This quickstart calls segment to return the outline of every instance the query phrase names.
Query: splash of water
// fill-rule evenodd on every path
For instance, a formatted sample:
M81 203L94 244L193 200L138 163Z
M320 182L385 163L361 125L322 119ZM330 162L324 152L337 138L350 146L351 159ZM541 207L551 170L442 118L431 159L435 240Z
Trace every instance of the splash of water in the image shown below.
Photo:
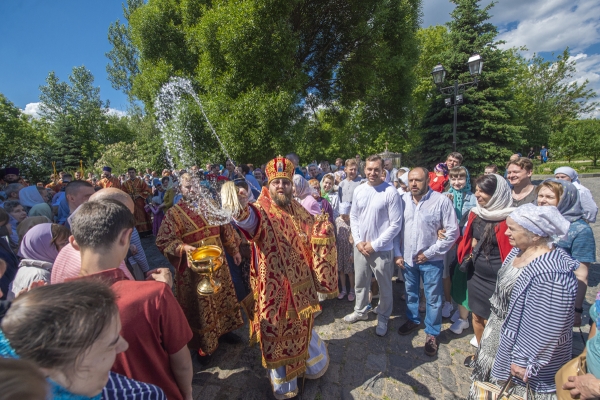
M206 114L201 101L193 89L191 80L179 77L172 77L169 82L163 85L155 101L155 106L157 122L157 126L161 132L167 154L167 158L171 168L174 169L174 158L176 154L182 165L189 167L194 164L194 155L196 147L189 125L189 120L186 116L184 100L186 95L191 97L199 107L209 127L226 157L231 160L230 155L217 134ZM210 225L222 225L231 222L231 212L220 207L220 185L217 180L206 180L202 173L188 169L190 176L187 182L188 188L184 201L197 212L205 218ZM182 145L189 140L189 146Z

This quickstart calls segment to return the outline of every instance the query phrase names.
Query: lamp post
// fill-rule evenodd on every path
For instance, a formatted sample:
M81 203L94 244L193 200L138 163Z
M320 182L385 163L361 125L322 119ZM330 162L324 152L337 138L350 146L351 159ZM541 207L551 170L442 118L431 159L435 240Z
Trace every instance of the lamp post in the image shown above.
M470 74L474 77L474 81L459 84L456 79L453 86L443 87L442 86L446 76L447 72L441 64L435 66L432 71L432 77L440 93L448 95L452 95L452 97L444 99L446 107L454 106L453 131L453 151L456 151L457 110L458 106L459 105L463 104L463 97L462 92L469 87L476 87L478 84L478 77L481 73L483 65L483 58L478 54L473 54L467 62Z

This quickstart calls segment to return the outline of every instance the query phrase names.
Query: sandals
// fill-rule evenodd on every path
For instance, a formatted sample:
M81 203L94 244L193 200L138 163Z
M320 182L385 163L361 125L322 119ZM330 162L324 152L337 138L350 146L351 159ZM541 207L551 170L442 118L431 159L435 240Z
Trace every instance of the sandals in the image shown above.
M355 293L354 291L350 291L348 295L348 301L352 302L353 301L355 300Z
M345 291L341 291L343 292L340 292L337 298L340 300L344 299L344 298L347 294L347 292Z

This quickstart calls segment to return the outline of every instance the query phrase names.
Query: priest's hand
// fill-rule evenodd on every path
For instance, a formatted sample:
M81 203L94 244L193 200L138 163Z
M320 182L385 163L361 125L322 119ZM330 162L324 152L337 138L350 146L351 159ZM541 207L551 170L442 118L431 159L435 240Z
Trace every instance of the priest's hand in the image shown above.
M182 246L182 253L192 252L196 250L197 249L196 247L185 244L183 245Z
M238 266L241 264L242 260L241 254L238 251L238 253L232 256L233 260L235 265Z

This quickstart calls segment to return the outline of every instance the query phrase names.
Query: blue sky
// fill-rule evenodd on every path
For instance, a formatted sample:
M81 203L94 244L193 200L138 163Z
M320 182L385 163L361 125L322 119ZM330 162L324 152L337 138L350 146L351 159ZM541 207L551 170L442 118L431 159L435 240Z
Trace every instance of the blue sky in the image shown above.
M110 100L111 108L119 110L127 110L127 97L110 86L105 68L108 61L104 54L111 49L107 37L109 23L118 19L123 20L121 0L104 0L100 1L72 0L51 1L33 0L0 0L0 91L19 107L34 114L39 98L39 86L44 84L48 73L53 70L61 80L66 80L73 66L85 65L94 74L96 85L100 87L103 100ZM493 22L500 28L499 38L507 41L507 46L528 46L528 54L537 53L550 58L552 53L561 53L568 45L578 65L577 81L588 79L591 86L600 94L600 0L499 0L491 12ZM454 5L447 0L423 0L423 26L448 22Z

